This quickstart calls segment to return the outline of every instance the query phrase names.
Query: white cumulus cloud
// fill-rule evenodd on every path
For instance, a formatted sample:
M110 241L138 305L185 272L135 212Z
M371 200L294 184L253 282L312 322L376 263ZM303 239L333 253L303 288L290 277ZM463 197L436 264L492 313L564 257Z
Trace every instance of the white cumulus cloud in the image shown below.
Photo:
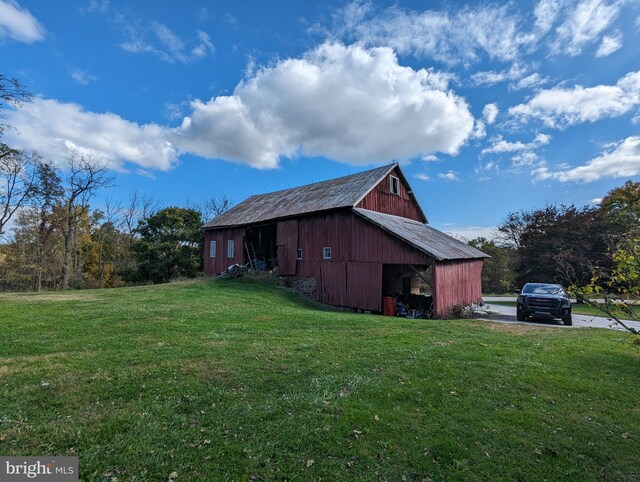
M40 98L8 113L8 123L17 129L7 133L13 146L25 149L34 149L55 160L66 157L72 149L94 152L108 159L115 168L129 161L145 169L169 170L182 152L237 162L264 169L277 167L281 158L298 155L321 156L356 165L428 157L438 152L455 155L473 133L474 119L466 102L447 88L448 75L424 69L417 70L399 65L394 52L388 48L365 49L361 47L327 43L297 59L288 59L258 71L238 85L232 95L215 97L206 102L196 100L190 103L190 112L178 127L130 122L115 114L90 112L75 104Z
M530 118L538 119L544 122L547 126L560 128L581 123L592 122L605 118L623 115L640 103L640 71L629 73L623 77L614 85L600 85L588 88L578 85L572 88L557 87L540 91L527 104L520 104L509 109L509 113L525 121Z
M45 35L45 29L40 23L28 10L23 8L17 3L11 0L0 0L0 39L8 37L16 41L26 43L32 43L38 41L43 40Z
M640 175L640 136L631 136L614 145L610 150L605 152L581 166L553 171L546 167L542 167L533 171L537 179L542 180L552 179L561 182L590 182L605 178L626 178Z
M486 123L490 125L494 123L499 111L498 105L494 103L486 104L483 110L483 115L486 121Z
M508 153L522 151L532 150L542 145L548 144L551 138L549 135L538 133L532 142L524 143L520 141L510 142L500 138L494 141L492 145L486 148L481 151L482 154L493 153Z
M126 160L147 169L169 170L177 159L178 152L167 139L167 129L155 124L140 125L126 120L115 114L88 112L78 105L71 103L62 103L55 100L36 98L33 102L24 104L20 109L8 112L8 123L16 128L6 131L8 143L16 148L37 150L47 159L59 162L66 158L73 150L84 152L92 152L108 161L113 168L121 168Z
M473 132L474 120L465 101L446 88L448 76L424 69L417 70L399 65L395 54L391 48L366 49L358 45L347 46L337 43L325 43L300 58L283 60L274 66L262 69L238 85L232 95L216 97L206 102L198 100L191 103L193 111L174 132L174 141L181 149L210 158L222 158L262 168L277 167L280 158L301 153L308 156L323 156L351 164L366 164L394 159L403 160L436 152L456 154Z
M443 173L439 173L438 176L440 178L447 181L459 181L458 173L452 170L447 171L449 172Z

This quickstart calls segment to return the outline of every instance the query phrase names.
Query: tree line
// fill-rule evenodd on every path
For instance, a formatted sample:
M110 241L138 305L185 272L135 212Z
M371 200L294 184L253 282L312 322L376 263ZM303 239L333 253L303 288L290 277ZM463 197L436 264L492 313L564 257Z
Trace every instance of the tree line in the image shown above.
M623 185L613 189L596 206L590 205L582 207L550 204L542 208L509 213L498 226L496 239L476 238L468 243L492 256L485 263L482 282L484 293L502 293L513 292L527 282L549 282L577 288L594 287L594 283L605 286L611 291L629 290L640 283L640 257L638 253L638 240L640 236L640 183L629 180ZM628 273L614 281L616 271L624 259L628 266ZM633 266L638 266L638 272L634 271Z
M211 198L208 202L197 205L160 208L160 203L151 197L134 192L125 200L106 199L99 209L92 205L95 194L114 185L105 162L88 154L74 153L65 160L63 168L42 160L37 154L15 151L0 160L0 176L4 187L0 193L0 209L3 213L3 229L12 218L12 233L4 233L5 244L0 245L0 290L15 291L54 289L112 287L152 282L164 282L181 277L193 277L202 271L203 235L200 229L203 223L227 210L232 204L225 195Z

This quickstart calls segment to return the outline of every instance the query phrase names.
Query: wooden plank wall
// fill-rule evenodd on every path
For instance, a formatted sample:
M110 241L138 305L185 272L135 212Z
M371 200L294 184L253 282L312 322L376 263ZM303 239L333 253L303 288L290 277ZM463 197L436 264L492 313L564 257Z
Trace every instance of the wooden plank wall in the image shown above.
M427 256L348 211L308 216L299 220L298 246L303 250L303 259L297 262L296 275L301 276L315 277L318 285L318 296L321 301L334 305L376 311L381 311L382 283L382 263L425 265L431 264L432 260ZM322 248L326 246L332 247L332 260L323 260Z
M364 310L377 311L382 311L382 263L349 262L347 265L346 277L347 281L347 306Z
M233 264L242 264L244 259L243 229L222 229L220 230L211 230L205 231L204 238L204 272L208 274L218 274L224 271L229 266ZM227 256L227 243L229 239L234 239L234 258L230 259ZM211 259L209 249L211 240L216 240L216 257Z
M466 305L477 301L482 298L481 280L481 275L483 260L459 260L461 261L440 262L434 263L432 272L433 280L435 317L439 318L448 316L451 307L457 305L462 304Z
M347 281L346 263L342 262L328 262L319 264L319 276L317 279L317 287L318 299L323 302L336 306L350 306L348 298L347 285Z
M277 222L277 233L276 238L278 249L277 253L278 259L278 274L283 275L296 275L296 254L298 246L298 219Z
M398 175L397 168L389 174L400 178L400 195L392 194L390 190L390 180L388 176L383 179L356 207L399 216L415 220L424 221L420 214L415 202L408 193L408 186L402 182L402 178Z

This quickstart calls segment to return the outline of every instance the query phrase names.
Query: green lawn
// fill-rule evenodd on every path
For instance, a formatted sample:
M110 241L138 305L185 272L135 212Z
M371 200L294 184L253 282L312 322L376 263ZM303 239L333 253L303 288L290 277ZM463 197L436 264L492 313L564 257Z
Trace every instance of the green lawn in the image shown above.
M599 316L607 316L604 312L594 307L584 304L574 304L572 306L572 313L577 314ZM516 301L491 301L486 304L494 304L498 305L516 307ZM640 305L633 305L629 307L636 318L636 319L640 319ZM619 319L629 319L629 315L620 308L617 313L620 317Z
M323 310L276 286L251 280L203 280L159 286L57 293L0 295L0 455L79 455L82 480L166 481L172 472L180 480L436 480L621 480L640 480L640 355L623 332L594 329L567 329L461 320L449 321L409 320Z

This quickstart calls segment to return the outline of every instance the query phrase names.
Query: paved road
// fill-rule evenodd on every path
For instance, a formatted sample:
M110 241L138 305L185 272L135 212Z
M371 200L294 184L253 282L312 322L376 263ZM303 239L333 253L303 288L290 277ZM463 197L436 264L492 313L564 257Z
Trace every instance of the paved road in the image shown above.
M512 307L495 304L491 304L491 301L516 301L516 297L486 297L482 299L491 309L499 314L480 318L487 320L508 323L525 323L530 324L535 323L546 326L552 326L565 327L560 320L544 321L536 321L518 322L516 319L516 308ZM573 313L573 327L582 327L603 328L625 330L613 321L603 317L588 315L582 315ZM626 324L640 330L640 322L632 321L627 321Z

